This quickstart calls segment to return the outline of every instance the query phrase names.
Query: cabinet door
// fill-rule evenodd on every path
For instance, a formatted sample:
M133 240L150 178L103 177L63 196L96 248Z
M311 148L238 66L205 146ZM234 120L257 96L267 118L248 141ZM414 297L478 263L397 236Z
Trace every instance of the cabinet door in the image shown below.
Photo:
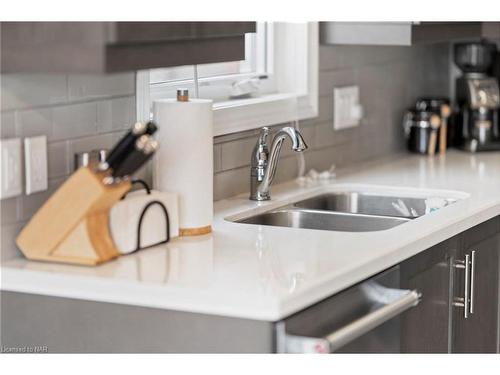
M483 37L487 38L500 39L500 22L483 22Z
M339 45L381 45L404 46L413 45L421 43L437 43L454 41L458 41L466 39L493 38L499 38L500 34L499 29L500 23L496 22L322 22L320 25L320 39L322 44Z
M470 269L468 275L460 269L456 269L455 284L454 290L455 296L464 297L465 291L466 276L469 276L469 314L465 319L463 307L454 308L454 328L453 351L459 353L491 353L498 352L498 328L499 321L498 312L499 290L499 270L500 236L498 233L470 246L465 245L461 253L462 260L468 254L470 261ZM466 236L463 242L467 242Z
M128 43L178 41L190 39L206 39L226 37L235 37L256 31L256 22L116 22L113 26L113 30L109 42L117 44Z
M437 245L406 261L401 266L401 287L407 289L417 289L423 296L418 306L408 311L402 316L401 325L401 352L406 353L446 353L450 351L451 326L450 322L451 308L451 299L450 280L452 273L452 260L458 248L458 238L456 237Z
M245 33L255 32L255 22L0 22L1 45L0 68L2 73L106 73L173 66L243 60L245 56Z

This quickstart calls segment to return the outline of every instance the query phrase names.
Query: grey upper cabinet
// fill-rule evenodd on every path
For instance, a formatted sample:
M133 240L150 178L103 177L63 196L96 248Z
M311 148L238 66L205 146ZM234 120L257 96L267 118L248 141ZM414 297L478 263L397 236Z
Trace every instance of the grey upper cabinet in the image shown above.
M481 25L483 25L483 37L488 38L500 40L500 22L485 22Z
M429 43L446 42L456 40L484 38L500 39L500 22L423 22L421 23L409 22L322 22L320 28L320 39L322 44L337 45L383 45L406 46L422 43Z
M255 32L255 22L1 22L1 73L39 72L44 73L57 72L104 73L193 64L243 60L245 55L245 33Z

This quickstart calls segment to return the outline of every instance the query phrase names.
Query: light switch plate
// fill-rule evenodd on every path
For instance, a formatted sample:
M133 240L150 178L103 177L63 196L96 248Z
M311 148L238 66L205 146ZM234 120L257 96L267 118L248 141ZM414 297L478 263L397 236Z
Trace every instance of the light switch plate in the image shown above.
M47 146L47 140L46 136L36 136L38 137L25 138L25 170L26 190L26 194L29 195L36 192L47 190L48 186Z
M14 138L12 139L1 139L0 144L1 170L1 186L0 199L3 199L17 196L22 194L22 173L21 166L22 162L21 143L21 138Z
M359 86L347 86L343 87L334 88L333 98L334 97L333 109L334 113L334 122L333 126L335 130L339 130L356 126L359 126L361 118L363 117L363 110L359 102Z

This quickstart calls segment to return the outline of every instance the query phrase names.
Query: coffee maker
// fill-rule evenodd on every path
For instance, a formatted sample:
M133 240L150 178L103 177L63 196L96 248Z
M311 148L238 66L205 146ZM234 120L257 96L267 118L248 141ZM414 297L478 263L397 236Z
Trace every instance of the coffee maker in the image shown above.
M468 43L459 43L454 46L454 62L461 70L463 75L456 79L456 97L457 111L454 122L455 138L455 145L464 150L472 152L500 150L500 132L499 119L500 99L499 80L493 76L493 70L497 68L495 63L496 55L496 44L484 41Z

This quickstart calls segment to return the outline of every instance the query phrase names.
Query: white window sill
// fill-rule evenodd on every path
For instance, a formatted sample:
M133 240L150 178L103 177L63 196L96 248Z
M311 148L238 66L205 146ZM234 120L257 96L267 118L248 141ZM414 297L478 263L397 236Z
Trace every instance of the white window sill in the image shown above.
M256 98L252 98L215 103L214 106L214 136L216 136L248 130L254 129L259 127L272 125L310 118L317 116L317 103L311 102L310 96L306 95L298 95L294 93L280 93L276 94L271 94Z

